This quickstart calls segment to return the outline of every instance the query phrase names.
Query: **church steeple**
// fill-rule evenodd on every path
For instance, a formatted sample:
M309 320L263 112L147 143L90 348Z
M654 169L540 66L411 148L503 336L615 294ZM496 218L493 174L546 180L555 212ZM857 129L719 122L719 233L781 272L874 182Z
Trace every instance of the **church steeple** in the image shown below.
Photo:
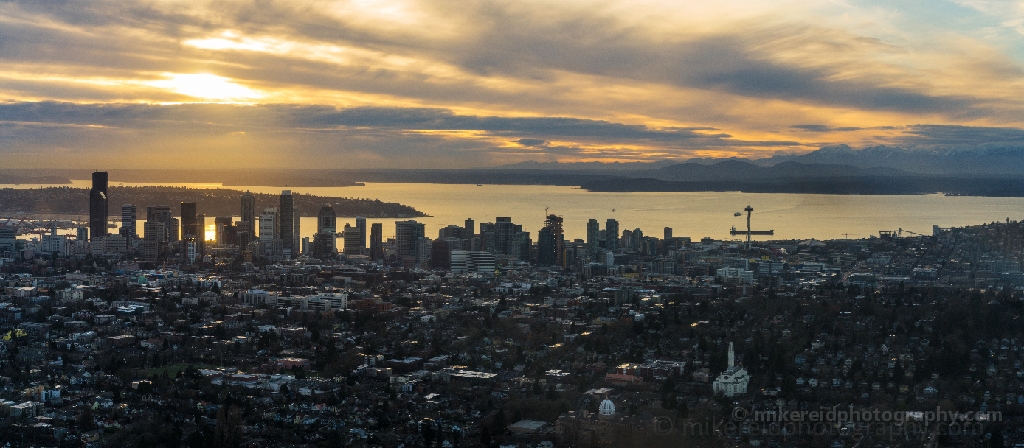
M733 342L730 342L728 352L728 368L730 368L734 367L735 363L735 358Z

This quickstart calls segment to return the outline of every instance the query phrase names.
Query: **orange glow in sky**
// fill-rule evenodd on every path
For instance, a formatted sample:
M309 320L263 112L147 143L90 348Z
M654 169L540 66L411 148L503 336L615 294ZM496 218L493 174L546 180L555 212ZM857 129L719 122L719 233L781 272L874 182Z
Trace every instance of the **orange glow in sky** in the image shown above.
M1007 144L1024 125L1024 41L1021 37L1024 11L1016 2L965 0L886 4L863 0L824 2L807 0L690 2L603 0L564 2L493 0L482 2L335 0L181 2L177 0L154 0L141 9L128 3L86 0L79 2L0 2L0 99L0 133L5 139L0 155L10 167L98 164L129 167L187 166L198 157L222 167L281 166L304 167L478 167L523 161L623 161L793 154L842 143L858 149L878 145L946 150ZM175 150L190 157L168 157Z

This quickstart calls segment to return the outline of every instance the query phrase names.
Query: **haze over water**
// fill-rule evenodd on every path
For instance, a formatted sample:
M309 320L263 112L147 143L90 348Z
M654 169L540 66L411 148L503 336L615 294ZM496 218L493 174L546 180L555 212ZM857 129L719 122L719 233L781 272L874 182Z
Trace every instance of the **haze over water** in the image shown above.
M729 233L730 227L745 228L745 216L735 217L734 213L749 205L754 208L752 227L756 230L775 229L775 236L756 239L818 239L865 238L882 230L904 229L930 236L933 225L956 227L1010 219L1024 219L1024 198L954 197L940 195L884 196L835 195L720 192L680 193L670 192L592 192L565 186L390 183L369 183L364 186L336 187L221 186L217 184L177 184L193 188L225 188L273 194L289 189L296 193L322 196L366 198L409 205L431 216L415 218L368 219L369 223L382 221L385 238L393 236L395 219L415 219L426 224L426 236L436 238L438 229L450 224L463 225L466 218L473 218L476 223L491 222L498 216L509 216L535 238L546 212L563 216L566 239L585 238L587 220L596 218L604 229L606 218L618 219L621 230L640 228L647 236L663 237L663 227L673 227L674 235L694 238L735 239ZM316 230L316 218L304 217L301 223L302 236L312 237ZM112 219L122 202L111 196ZM347 223L355 224L352 217L339 217L339 230ZM73 180L71 187L88 188L89 181ZM146 184L112 182L112 185L138 186ZM146 206L155 204L135 204L143 214ZM213 225L213 216L207 215L207 226ZM22 185L17 188L35 188L41 185Z

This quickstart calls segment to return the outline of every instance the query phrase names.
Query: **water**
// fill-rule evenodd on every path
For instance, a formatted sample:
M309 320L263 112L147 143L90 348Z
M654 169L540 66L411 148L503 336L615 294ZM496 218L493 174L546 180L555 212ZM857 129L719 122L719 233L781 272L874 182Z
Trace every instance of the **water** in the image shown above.
M496 216L509 216L535 238L547 212L563 216L567 239L585 238L587 219L596 218L604 229L606 218L619 220L620 230L640 228L646 235L662 237L664 227L673 227L674 235L694 238L739 239L728 234L731 227L746 229L745 215L735 218L734 214L750 204L754 209L751 227L756 230L776 230L773 237L760 236L755 239L808 239L865 238L880 231L897 229L931 235L932 226L953 227L1024 218L1024 198L949 197L941 195L865 196L856 195L758 194L731 192L671 193L663 192L588 192L575 187L553 186L390 183L369 183L364 186L289 188L295 193L342 197L369 198L409 205L432 216L416 219L426 224L426 236L436 237L438 229L450 224L463 225L466 218L473 218L477 223L492 222ZM278 194L283 188L260 186L229 186L224 188ZM301 219L301 233L310 239L317 229L314 216ZM394 235L394 219L368 219L369 223L384 222L384 238ZM177 184L193 188L221 188L220 184ZM89 188L89 180L75 180L71 187ZM354 225L354 219L339 217L339 230L347 222ZM212 236L213 216L207 216L208 235ZM16 188L36 188L48 185L21 185ZM126 187L152 184L124 183ZM149 204L137 204L142 211ZM113 196L111 204L121 204Z

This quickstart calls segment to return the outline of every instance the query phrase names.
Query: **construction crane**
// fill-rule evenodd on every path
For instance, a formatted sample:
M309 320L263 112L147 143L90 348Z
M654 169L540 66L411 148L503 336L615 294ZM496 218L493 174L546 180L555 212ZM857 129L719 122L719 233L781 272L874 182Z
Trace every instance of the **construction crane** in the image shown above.
M898 229L899 235L901 238L902 234L904 231L912 235L919 236L921 236L921 234L911 231L900 228Z

